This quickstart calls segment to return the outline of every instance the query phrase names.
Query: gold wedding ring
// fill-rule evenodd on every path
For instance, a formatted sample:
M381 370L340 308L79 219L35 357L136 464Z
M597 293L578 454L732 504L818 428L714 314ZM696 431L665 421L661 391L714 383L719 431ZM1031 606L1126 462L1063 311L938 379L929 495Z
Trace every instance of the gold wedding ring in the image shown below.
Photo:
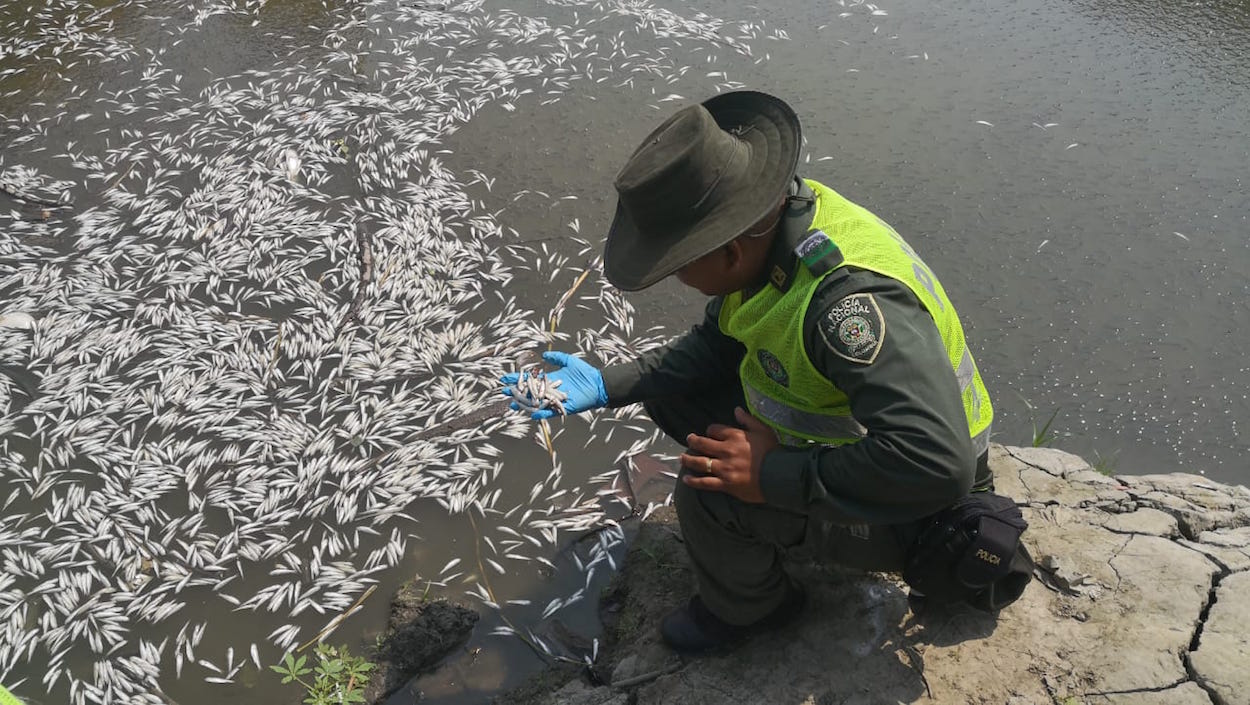
M705 465L706 471L709 475L713 472L712 465L713 459L709 457L705 459Z

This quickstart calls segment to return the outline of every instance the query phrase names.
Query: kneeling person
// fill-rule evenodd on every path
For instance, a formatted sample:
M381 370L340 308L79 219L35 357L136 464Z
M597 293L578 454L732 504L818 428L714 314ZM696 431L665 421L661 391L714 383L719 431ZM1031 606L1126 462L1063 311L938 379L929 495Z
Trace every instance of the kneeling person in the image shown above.
M930 584L944 587L977 532L970 529L991 510L939 514L957 502L993 488L986 455L993 410L953 306L932 270L888 224L823 184L795 176L801 141L799 120L785 102L760 92L725 93L674 114L645 139L616 178L618 205L605 248L605 274L616 287L633 292L670 276L710 297L704 320L688 333L632 362L600 370L577 358L556 353L569 413L641 402L664 432L687 447L674 500L699 587L698 595L663 620L662 634L671 647L690 654L717 649L787 622L803 608L803 590L782 570L781 551L804 545L819 559L870 570L904 571L918 544L953 553L949 560L920 565ZM1009 566L1023 525L1016 511L996 543L976 550L1003 553ZM986 609L997 609L1018 596L1024 585L979 597ZM933 541L934 515L964 540L962 546ZM996 582L1002 570L968 574Z

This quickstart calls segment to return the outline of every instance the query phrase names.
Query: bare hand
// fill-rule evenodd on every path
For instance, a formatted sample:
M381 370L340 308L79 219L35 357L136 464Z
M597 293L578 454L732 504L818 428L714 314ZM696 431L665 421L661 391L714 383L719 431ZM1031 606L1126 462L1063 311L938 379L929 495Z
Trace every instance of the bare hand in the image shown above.
M715 424L708 427L706 436L691 434L686 438L690 451L679 456L680 463L689 471L680 478L688 486L696 489L725 492L747 503L764 503L764 498L760 486L760 468L765 454L779 445L775 432L739 406L735 411L735 417L742 428Z

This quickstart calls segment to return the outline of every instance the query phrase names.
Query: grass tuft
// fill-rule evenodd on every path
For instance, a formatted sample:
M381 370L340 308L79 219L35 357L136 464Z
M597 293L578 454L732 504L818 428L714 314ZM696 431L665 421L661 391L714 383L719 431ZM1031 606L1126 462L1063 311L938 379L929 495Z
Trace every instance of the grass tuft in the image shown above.
M1114 474L1115 470L1115 463L1119 450L1112 452L1109 456L1104 456L1097 451L1094 451L1095 455L1095 462L1091 465L1095 471L1106 476L1110 476Z
M1053 430L1054 423L1062 407L1056 407L1045 423L1039 428L1037 424L1037 408L1021 395L1017 394L1028 410L1033 431L1032 444L1033 447L1048 447L1054 440L1055 436Z

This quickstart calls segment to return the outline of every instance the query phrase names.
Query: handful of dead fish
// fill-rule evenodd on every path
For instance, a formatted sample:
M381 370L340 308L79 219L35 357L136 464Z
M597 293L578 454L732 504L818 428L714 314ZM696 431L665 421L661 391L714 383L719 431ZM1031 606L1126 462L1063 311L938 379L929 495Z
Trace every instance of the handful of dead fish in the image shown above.
M534 372L522 373L514 384L509 389L509 394L517 403L519 407L530 410L552 409L562 415L566 414L563 402L569 398L567 394L556 389L562 384L563 380L550 380L542 370L536 368Z

